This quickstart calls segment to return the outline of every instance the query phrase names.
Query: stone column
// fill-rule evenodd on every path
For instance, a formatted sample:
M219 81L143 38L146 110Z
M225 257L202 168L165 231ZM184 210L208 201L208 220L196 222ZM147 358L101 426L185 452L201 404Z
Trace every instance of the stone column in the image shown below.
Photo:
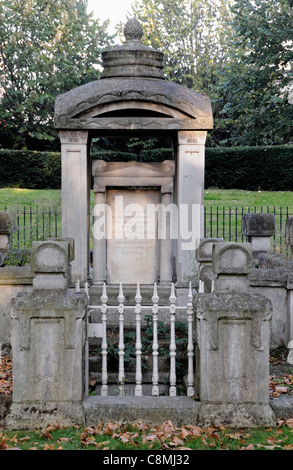
M269 403L269 360L270 324L272 313L272 306L270 300L260 295L250 295L247 277L252 265L252 254L250 244L220 243L213 244L213 269L216 276L215 283L215 290L208 294L197 294L194 301L196 330L196 351L197 365L196 390L201 404L199 421L204 425L212 423L239 427L272 425L275 421L273 412Z
M160 240L160 285L169 285L172 281L173 274L172 243L172 238L171 238L173 227L171 227L171 219L172 219L170 211L171 210L172 196L173 188L169 186L161 186L162 202L162 206L166 207L166 224L163 228L165 232L163 237Z
M75 258L72 264L72 269L71 274L73 284L78 280L82 283L87 282L89 267L89 234L90 200L90 182L89 159L88 132L84 131L60 131L61 147L62 169L62 238L73 238L75 242Z
M106 212L105 193L106 187L99 187L98 188L96 184L94 187L95 199L94 215L93 236L93 285L98 285L104 283L106 279Z
M197 270L195 256L196 240L204 237L204 172L206 131L179 131L178 136L177 161L176 196L176 201L178 206L179 220L179 228L177 248L177 287L186 287L190 281L194 281Z
M64 425L83 424L84 418L82 402L84 391L84 354L86 310L88 300L85 292L76 293L68 290L68 278L69 262L68 255L70 251L69 242L62 241L33 242L31 252L31 269L35 276L33 280L33 290L29 293L20 293L12 300L11 317L11 339L13 359L13 390L11 411L7 417L7 427L13 429L24 429L58 423Z

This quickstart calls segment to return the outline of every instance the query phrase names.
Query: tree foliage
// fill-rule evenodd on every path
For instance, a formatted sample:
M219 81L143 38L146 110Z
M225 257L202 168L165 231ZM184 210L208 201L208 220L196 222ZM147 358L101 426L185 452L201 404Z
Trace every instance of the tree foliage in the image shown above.
M228 7L230 0L205 0L201 2L197 0L152 0L138 0L134 3L133 10L135 15L144 24L144 42L163 51L165 55L165 70L169 79L186 86L195 88L201 92L212 91L211 86L214 72L225 56L225 39L227 34L228 22L231 16Z
M3 147L12 147L17 148L28 147L34 140L51 141L55 136L53 125L53 114L55 98L59 94L99 77L99 72L94 66L100 62L100 53L102 48L109 43L109 37L106 30L107 24L100 26L98 20L94 20L86 13L87 1L82 0L6 0L0 0L0 87L2 98L0 105L0 141Z
M179 2L175 0L139 0L134 3L133 12L144 24L145 42L163 51L166 56L166 73L169 79L208 95L212 102L215 121L215 127L210 136L209 145L260 145L289 143L291 131L293 106L288 103L287 86L292 78L292 45L293 31L292 0L201 0L183 0Z
M224 104L221 114L220 125L226 136L222 143L236 145L267 145L288 143L292 137L293 105L288 102L288 91L293 79L292 69L293 59L293 0L237 0L232 8L233 14L233 26L234 34L229 46L231 51L221 80L219 84L219 93L222 97Z

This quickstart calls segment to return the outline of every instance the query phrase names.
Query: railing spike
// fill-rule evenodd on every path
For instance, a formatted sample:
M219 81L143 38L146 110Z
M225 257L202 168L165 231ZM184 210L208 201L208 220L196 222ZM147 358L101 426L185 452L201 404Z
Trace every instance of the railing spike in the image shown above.
M152 300L154 304L158 303L159 299L158 293L157 290L157 285L158 284L154 283L154 289L153 293Z
M125 299L125 298L123 294L122 282L121 284L120 282L119 286L119 290L118 301L121 303L123 303Z
M172 283L171 286L171 293L169 299L171 303L175 303L176 300L175 289L174 283Z
M103 287L101 299L102 303L106 303L108 300L108 298L106 290L106 283L103 283Z
M192 293L191 282L190 280L189 285L188 300L191 301L192 301Z
M142 298L140 292L140 285L141 284L137 283L137 289L136 293L135 300L137 303L141 302Z

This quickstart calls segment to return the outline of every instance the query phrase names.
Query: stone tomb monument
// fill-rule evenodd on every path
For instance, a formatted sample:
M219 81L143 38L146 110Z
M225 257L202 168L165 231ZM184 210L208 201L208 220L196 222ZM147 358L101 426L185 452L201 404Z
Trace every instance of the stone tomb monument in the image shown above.
M139 282L143 284L154 284L160 277L160 283L169 285L172 280L173 272L173 244L170 224L174 222L170 211L172 198L175 167L175 161L165 161L161 163L140 163L136 162L118 163L114 162L109 163L99 160L93 163L94 191L96 196L94 214L96 216L93 229L94 256L93 261L93 284L103 283L106 279L108 284L116 284L120 282L127 284L135 284ZM109 190L105 188L114 185L122 189ZM148 187L148 189L128 189L132 187ZM101 231L104 227L106 238ZM151 187L160 188L160 190Z
M171 203L183 208L178 217L178 237L172 241L160 239L158 234L159 226L153 225L155 238L144 240L137 238L111 239L107 240L93 239L94 283L98 284L105 281L109 284L119 282L148 284L154 282L169 283L176 278L178 287L185 287L195 278L196 262L194 255L196 240L203 237L204 151L207 131L213 128L212 108L209 98L165 79L163 68L163 53L143 44L141 40L143 32L141 24L135 19L130 19L124 29L125 43L102 52L104 70L100 79L76 88L57 97L55 105L55 127L60 133L62 161L62 237L75 239L75 258L72 264L72 281L87 282L89 274L90 220L90 178L92 170L94 177L95 204L106 204L112 209L113 195L123 196L124 203L139 204L144 210L149 203L167 205ZM164 137L173 143L173 160L164 163L118 162L91 162L90 151L91 140L95 137L115 138L120 137ZM143 215L141 221L151 221L150 217ZM116 211L114 217L118 221Z

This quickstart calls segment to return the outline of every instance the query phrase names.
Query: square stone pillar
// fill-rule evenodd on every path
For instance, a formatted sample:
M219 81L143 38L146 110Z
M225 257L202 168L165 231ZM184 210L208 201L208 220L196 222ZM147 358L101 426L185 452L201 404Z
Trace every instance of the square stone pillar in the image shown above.
M102 285L106 280L106 240L105 236L106 235L102 236L101 230L96 230L96 224L98 220L99 225L99 229L101 229L99 221L102 213L102 222L104 233L106 230L106 203L105 198L106 190L105 186L103 187L95 185L94 186L95 201L94 212L93 237L93 285Z
M75 293L67 289L69 262L70 242L63 241L33 242L31 254L31 268L35 275L33 282L33 290L29 293L20 293L12 300L11 315L11 339L13 359L13 390L11 410L6 420L7 427L13 429L24 429L58 423L66 426L76 424L83 424L84 418L82 402L84 393L84 349L85 345L87 296L85 292Z
M190 281L195 282L197 267L195 256L196 241L204 237L204 176L206 131L179 131L178 136L177 161L176 192L176 200L179 216L177 248L177 287L186 287Z
M60 131L61 147L62 169L62 238L73 238L75 243L75 258L72 263L71 272L72 281L74 284L78 280L82 283L87 282L89 267L89 238L90 216L90 181L88 132L84 131Z
M265 426L274 424L274 414L269 403L269 361L270 325L272 314L272 306L270 300L263 296L250 294L247 276L251 269L252 259L251 246L247 243L242 244L230 243L216 243L213 247L213 269L216 275L215 289L212 293L204 294L197 294L194 301L196 332L196 391L201 402L200 417L200 422L205 425L213 423L236 427Z

